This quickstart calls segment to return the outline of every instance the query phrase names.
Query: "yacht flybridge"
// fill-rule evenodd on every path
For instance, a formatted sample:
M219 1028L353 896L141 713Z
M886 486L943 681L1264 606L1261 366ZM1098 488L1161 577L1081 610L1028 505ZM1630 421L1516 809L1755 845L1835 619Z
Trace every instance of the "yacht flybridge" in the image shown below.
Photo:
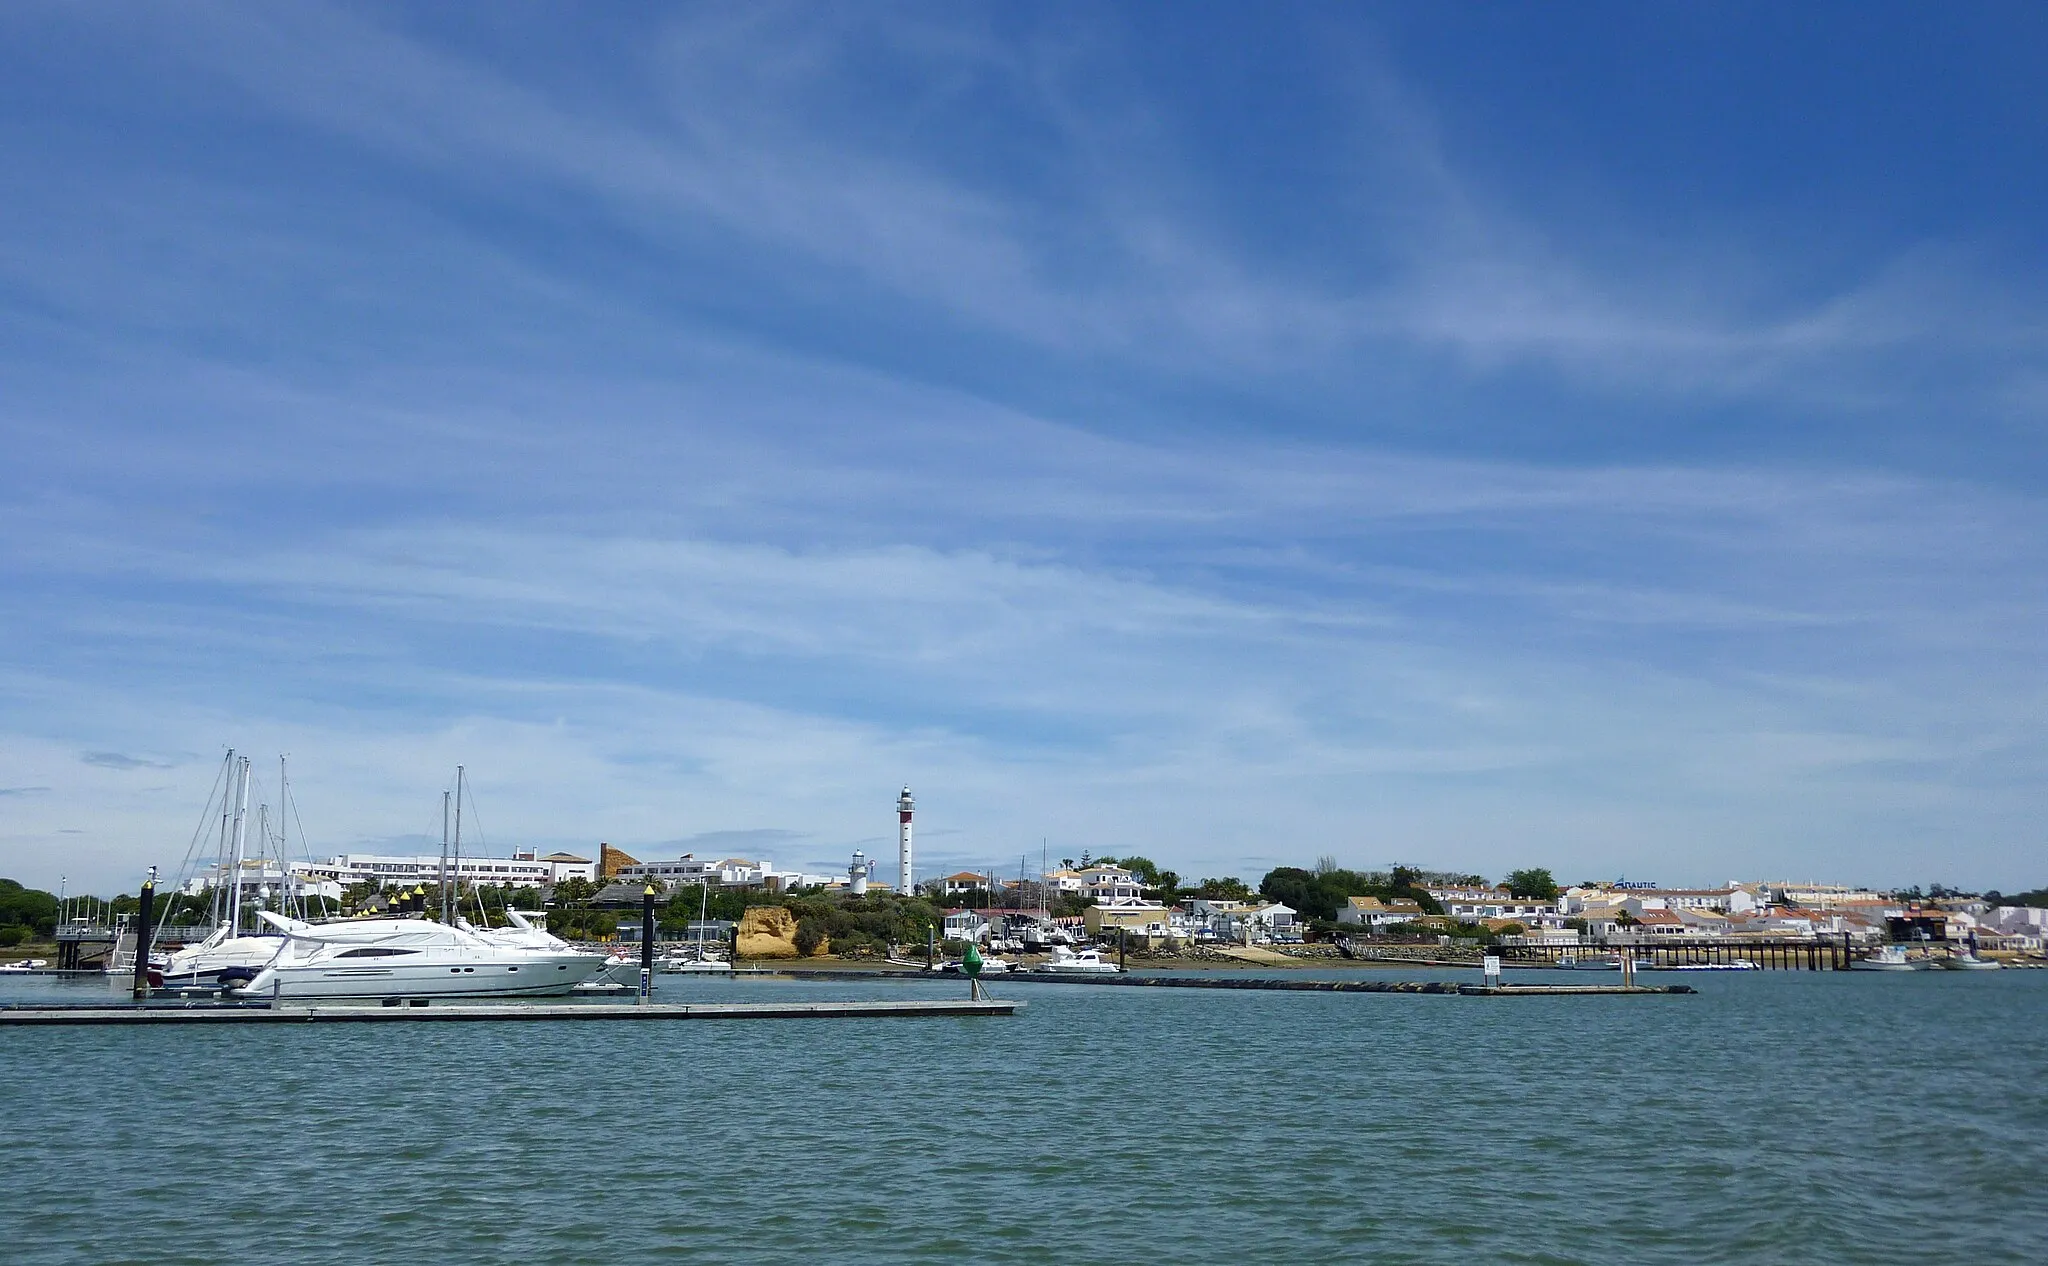
M603 956L574 949L543 933L522 945L469 929L417 919L375 919L316 925L300 923L265 912L261 916L285 933L279 950L245 987L250 995L297 999L382 997L491 997L566 994L604 967ZM543 936L561 948L540 942Z

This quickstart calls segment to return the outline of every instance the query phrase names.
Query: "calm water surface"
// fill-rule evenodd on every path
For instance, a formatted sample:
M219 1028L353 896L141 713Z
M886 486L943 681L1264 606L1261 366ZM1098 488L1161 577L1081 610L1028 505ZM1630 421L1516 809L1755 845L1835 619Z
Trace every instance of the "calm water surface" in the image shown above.
M8 1148L0 1191L0 1261L18 1263L827 1261L832 1262L1266 1261L1366 1257L1405 1262L2041 1262L2048 1244L2048 972L1694 975L1700 997L1508 1000L1000 985L1029 1004L1016 1018L705 1023L0 1030L0 1123ZM964 985L662 980L665 1000L954 996ZM99 998L104 986L10 979L6 997Z

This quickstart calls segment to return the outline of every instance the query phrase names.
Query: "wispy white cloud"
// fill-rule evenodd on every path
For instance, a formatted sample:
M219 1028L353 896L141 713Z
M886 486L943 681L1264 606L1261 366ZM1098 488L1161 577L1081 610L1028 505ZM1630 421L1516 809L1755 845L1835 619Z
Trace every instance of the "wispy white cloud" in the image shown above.
M608 66L605 82L408 28L401 10L186 8L168 14L63 13L186 103L289 135L332 186L143 157L107 173L66 155L0 209L12 355L0 423L19 468L0 479L0 565L19 599L0 626L0 780L17 789L0 835L0 866L121 873L179 848L216 740L294 752L321 843L399 839L425 831L455 761L476 770L490 829L565 844L771 839L807 865L885 829L893 789L912 780L961 861L1009 859L1043 836L1217 873L1316 854L1632 868L1647 846L1702 880L1843 854L1895 879L1930 833L1972 836L1971 863L2015 883L2045 754L2039 498L1834 459L1780 467L1718 447L1576 443L1575 411L1626 398L1637 428L1664 424L1652 401L1765 399L1795 412L1997 402L2011 426L2039 415L2040 307L1962 245L1896 245L1825 287L1772 276L1772 244L1734 237L1646 246L1665 226L1544 224L1444 141L1398 65L1359 59L1354 183L1294 247L1234 231L1196 143L1126 68L1113 26L1019 43L959 19L881 23L806 10L693 9ZM1445 412L1442 444L1384 423L1401 381L1483 388L1537 366L1570 389ZM1569 460L1513 460L1489 435L1552 430ZM878 64L913 86L882 108L858 100Z
M1900 362L1946 361L1943 391L1966 387L1986 404L2048 346L2041 312L1974 262L1966 244L1932 241L1869 262L1861 277L1832 290L1791 290L1771 276L1772 243L1717 240L1651 250L1665 226L1542 226L1519 212L1447 148L1422 97L1386 57L1356 50L1344 69L1357 83L1355 133L1376 212L1357 231L1384 237L1392 268L1314 277L1219 233L1169 131L1128 124L1158 110L1118 68L1116 39L1013 44L966 25L844 23L807 12L674 15L610 96L569 95L355 11L301 6L263 11L189 7L155 25L158 42L276 112L483 195L525 200L563 189L628 231L666 247L723 240L752 251L786 296L815 302L837 292L832 278L856 278L984 329L1062 352L1206 375L1296 372L1391 344L1444 350L1479 372L1532 363L1630 392L1753 395L1868 409L1924 396L1925 369L1904 373ZM1056 139L1031 151L1051 181L1032 190L994 178L944 147L941 127L864 128L845 107L862 69L880 60L929 85L924 99L897 108L940 113L993 93ZM1079 56L1097 87L1079 109L1061 61Z

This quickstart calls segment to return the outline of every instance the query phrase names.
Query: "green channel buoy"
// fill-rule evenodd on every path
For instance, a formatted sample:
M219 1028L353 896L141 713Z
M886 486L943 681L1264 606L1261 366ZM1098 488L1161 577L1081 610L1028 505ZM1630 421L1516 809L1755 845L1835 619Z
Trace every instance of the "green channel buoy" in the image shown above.
M971 979L978 977L983 970L984 962L975 944L970 941L967 945L961 961L962 968L965 974Z

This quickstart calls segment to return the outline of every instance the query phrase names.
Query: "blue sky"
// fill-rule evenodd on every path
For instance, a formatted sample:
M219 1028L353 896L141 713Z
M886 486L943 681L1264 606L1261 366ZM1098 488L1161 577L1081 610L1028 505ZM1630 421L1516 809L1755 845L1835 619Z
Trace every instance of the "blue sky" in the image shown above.
M2042 883L2048 764L2048 241L2048 15L2036 6L1750 5L79 6L15 3L0 20L0 875L112 889L182 857L223 747L292 755L302 816L316 849L360 849L438 831L439 791L465 762L491 844L737 849L822 868L890 837L893 792L915 785L930 866L1139 851L1194 877L1313 860L1702 882L1767 876L2024 888Z

